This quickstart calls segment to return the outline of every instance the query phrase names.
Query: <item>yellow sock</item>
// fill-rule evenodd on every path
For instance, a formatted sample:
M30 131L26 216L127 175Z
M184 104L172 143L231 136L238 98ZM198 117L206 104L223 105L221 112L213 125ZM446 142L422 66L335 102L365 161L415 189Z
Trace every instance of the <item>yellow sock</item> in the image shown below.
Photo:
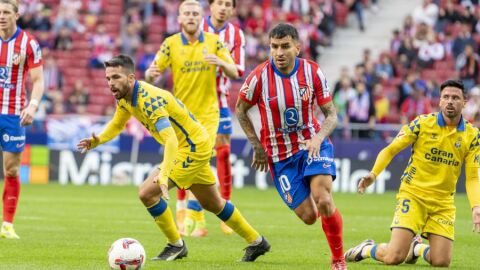
M377 246L375 245L370 245L365 247L364 247L362 251L362 257L365 258L371 258L371 252L374 246L375 247Z
M180 235L178 231L171 211L166 202L162 198L160 201L152 206L147 208L147 209L154 219L157 225L167 238L169 243L175 243L181 239Z
M414 252L414 254L421 257L422 258L426 261L429 262L428 258L427 260L427 255L430 249L429 245L423 244L419 244L415 247Z
M260 237L259 233L250 225L242 215L239 210L234 207L230 202L226 202L225 206L221 212L216 215L222 220L234 231L240 236L245 239L249 243L251 243L255 240Z

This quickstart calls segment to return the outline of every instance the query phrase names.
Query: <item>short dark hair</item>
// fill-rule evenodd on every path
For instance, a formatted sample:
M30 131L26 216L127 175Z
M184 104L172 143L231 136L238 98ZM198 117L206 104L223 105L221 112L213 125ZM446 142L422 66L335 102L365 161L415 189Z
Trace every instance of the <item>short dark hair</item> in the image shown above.
M18 4L16 0L0 0L0 4L9 4L14 8L12 9L16 12L14 13L18 13L19 9L18 8Z
M232 0L233 7L235 8L236 6L236 0ZM209 1L209 5L210 5L216 1L217 0L209 0L208 3Z
M284 23L280 23L270 30L269 35L269 39L273 38L280 39L288 36L292 37L293 40L298 41L299 39L299 35L297 30L293 25Z
M135 64L132 58L131 57L126 55L121 54L116 56L115 56L109 60L105 61L104 64L105 68L110 67L121 67L123 68L130 73L134 73L135 71Z
M450 79L443 82L440 87L440 93L442 92L444 88L449 87L453 87L461 89L462 92L465 97L466 95L466 90L462 81L460 80L454 80Z

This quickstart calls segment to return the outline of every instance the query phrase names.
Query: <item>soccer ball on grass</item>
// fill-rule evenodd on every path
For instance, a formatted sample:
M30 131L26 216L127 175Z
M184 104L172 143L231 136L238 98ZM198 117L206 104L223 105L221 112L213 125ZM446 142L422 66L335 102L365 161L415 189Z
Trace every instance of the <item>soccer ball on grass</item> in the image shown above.
M132 238L122 238L115 241L111 246L108 252L108 261L111 269L116 270L140 270L144 265L146 260L146 256L145 251L142 245L136 240Z

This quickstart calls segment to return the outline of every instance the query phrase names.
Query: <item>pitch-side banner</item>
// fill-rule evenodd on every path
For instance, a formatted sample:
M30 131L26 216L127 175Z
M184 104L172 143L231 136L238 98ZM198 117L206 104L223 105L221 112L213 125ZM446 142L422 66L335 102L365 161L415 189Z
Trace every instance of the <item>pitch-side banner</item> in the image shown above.
M139 185L146 178L148 174L162 159L161 154L146 153L139 156L138 164L131 164L130 159L130 154L123 152L116 154L105 152L90 152L84 155L70 150L51 150L50 155L50 179L58 179L60 184L88 185L125 185L130 184ZM361 161L348 158L339 158L335 159L337 169L337 178L334 183L334 191L339 192L356 192L359 179L368 173L374 161ZM243 157L231 155L233 182L235 188L241 188L247 185L255 186L260 189L265 189L273 185L272 179L268 173L257 172L250 167L252 157ZM389 167L378 177L374 185L367 190L371 193L383 193L387 190L397 190L400 183L399 179L406 164L402 161L393 160ZM464 180L460 180L458 187L458 192L465 192ZM215 163L212 159L212 169L215 173Z

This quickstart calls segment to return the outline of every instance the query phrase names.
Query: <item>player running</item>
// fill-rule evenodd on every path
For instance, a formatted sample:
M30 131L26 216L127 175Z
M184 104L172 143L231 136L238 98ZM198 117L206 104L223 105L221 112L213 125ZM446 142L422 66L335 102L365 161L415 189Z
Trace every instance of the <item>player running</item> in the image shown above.
M420 256L430 264L437 267L448 267L451 261L454 236L455 210L454 200L455 188L463 164L465 165L466 181L466 189L472 212L474 231L480 234L480 186L479 177L480 149L479 144L480 134L478 129L463 119L462 110L466 102L464 85L461 81L447 80L440 87L440 112L419 116L408 125L403 126L401 130L391 144L382 150L378 156L371 172L360 180L358 187L359 192L364 193L365 189L373 183L378 175L386 168L395 155L412 144L412 155L402 176L399 192L396 197L397 205L391 227L391 236L389 244L377 244L372 240L366 240L357 246L350 249L345 253L346 261L355 262L370 258L391 266L404 263L414 264ZM430 245L423 244L420 237L414 237L418 234L427 239Z
M19 239L13 227L13 222L19 198L20 190L19 172L20 160L25 144L25 126L31 124L44 91L42 50L36 40L28 33L17 27L16 22L19 17L17 2L12 0L0 0L0 111L0 144L3 155L3 173L4 177L3 204L3 221L0 232L0 238ZM26 106L26 97L25 82L29 72L33 84L33 88L28 106Z
M200 125L182 102L177 99L169 92L135 79L135 70L133 61L129 56L119 55L106 62L106 78L111 91L117 101L116 111L112 119L100 135L81 140L78 145L78 149L84 152L111 140L121 132L132 115L143 124L157 142L164 145L164 160L158 168L154 169L139 189L139 197L153 218L168 240L167 247L153 260L161 260L170 261L187 257L188 250L177 229L171 212L166 201L169 197L167 188L177 187L191 190L203 207L216 215L250 244L246 249L242 261L252 261L270 250L270 246L266 239L253 229L233 204L222 199L215 186L216 180L210 168L209 162L212 154L213 143L205 129Z
M307 225L313 225L321 216L322 226L332 253L332 269L336 270L347 269L343 255L342 218L334 203L332 195L332 184L336 175L332 144L328 137L335 128L337 120L336 113L325 77L315 62L297 57L300 49L298 31L290 24L279 24L269 32L271 59L256 67L247 78L240 92L236 107L237 117L254 150L252 167L263 172L270 169L277 191L289 208ZM262 123L261 142L257 137L252 122L247 113L254 105L258 106ZM326 116L321 128L314 113L315 102Z

